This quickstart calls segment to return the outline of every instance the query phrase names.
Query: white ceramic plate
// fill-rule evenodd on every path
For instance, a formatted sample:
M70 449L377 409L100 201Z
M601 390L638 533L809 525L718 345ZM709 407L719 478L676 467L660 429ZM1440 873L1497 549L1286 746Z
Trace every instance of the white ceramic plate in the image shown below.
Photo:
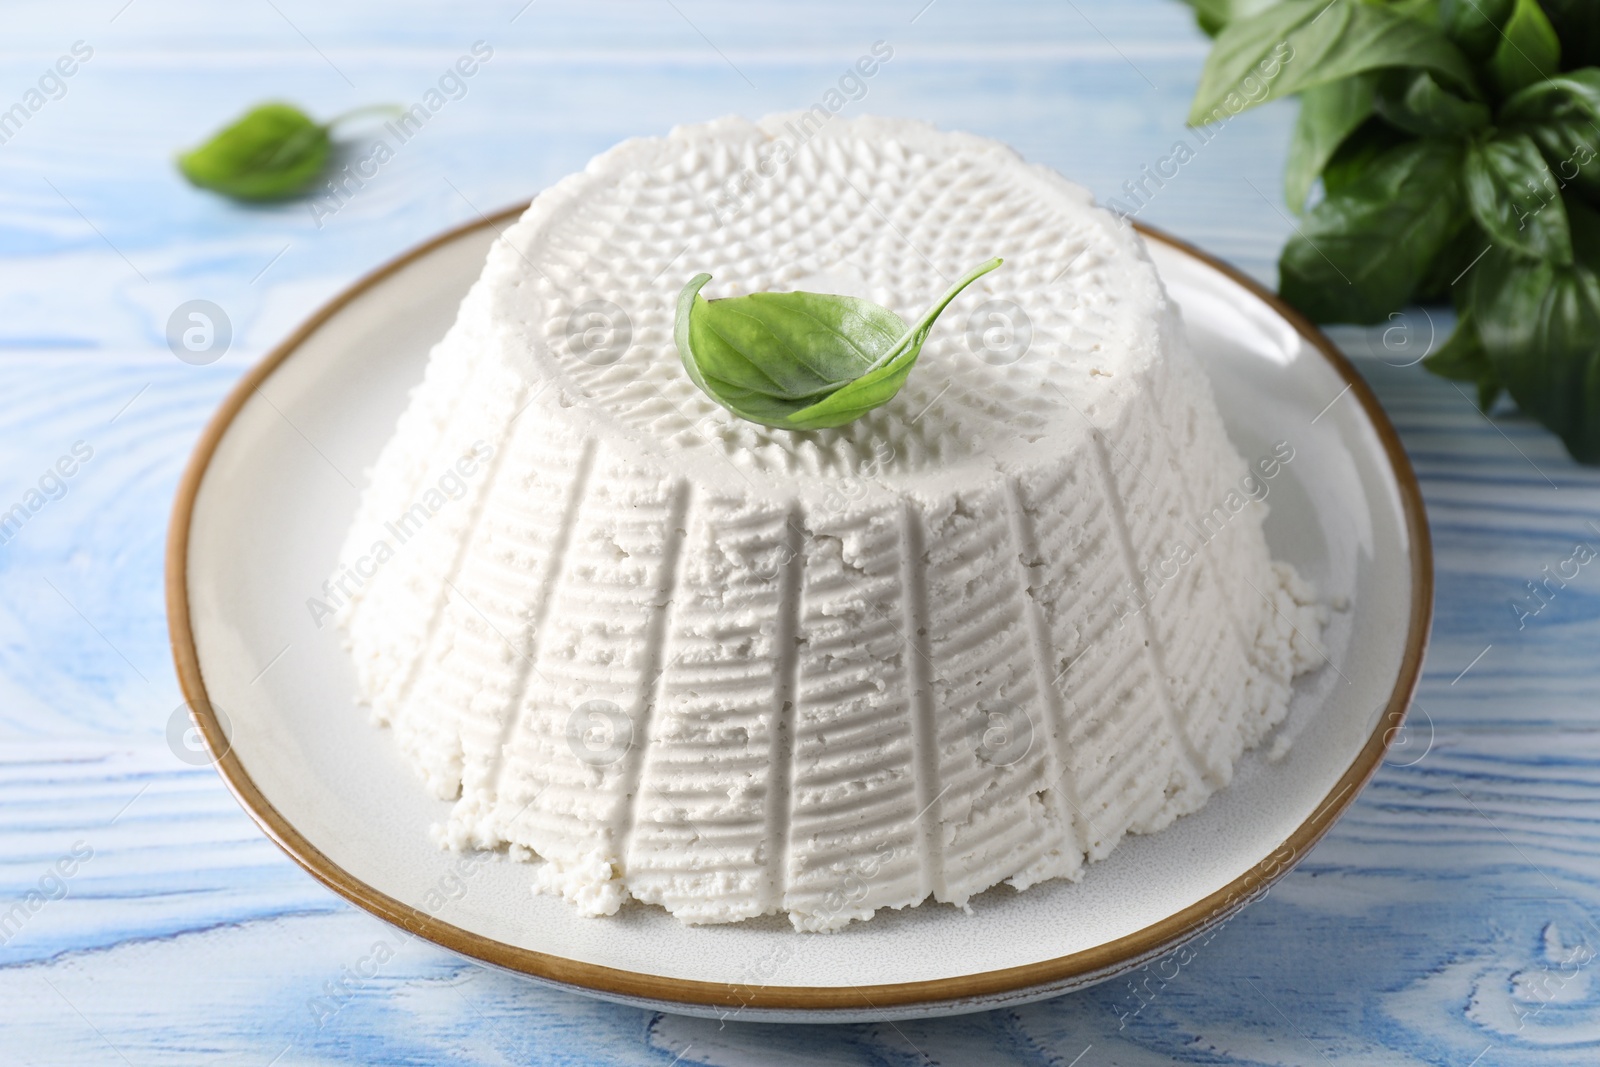
M1151 837L1130 838L1078 884L1048 883L1020 894L1002 886L973 900L971 915L942 904L886 913L832 936L796 934L781 917L721 927L686 927L658 908L631 906L612 919L582 919L563 900L531 896L528 865L440 852L428 835L449 805L430 798L382 731L355 704L355 682L336 625L316 626L307 604L332 570L364 477L498 232L516 210L446 234L364 279L307 324L246 377L204 434L178 495L168 549L169 615L180 680L221 774L262 828L312 874L360 906L458 952L580 992L682 1012L795 1021L898 1018L979 1010L1080 989L1163 954L1229 915L1299 861L1375 770L1402 717L1419 672L1432 609L1431 559L1419 491L1392 430L1361 379L1319 334L1250 281L1179 243L1146 231L1160 272L1185 313L1193 343L1212 378L1234 442L1249 461L1288 441L1295 457L1272 483L1267 534L1274 556L1292 561L1336 609L1322 641L1329 663L1300 682L1285 724L1241 765L1233 784L1198 813Z

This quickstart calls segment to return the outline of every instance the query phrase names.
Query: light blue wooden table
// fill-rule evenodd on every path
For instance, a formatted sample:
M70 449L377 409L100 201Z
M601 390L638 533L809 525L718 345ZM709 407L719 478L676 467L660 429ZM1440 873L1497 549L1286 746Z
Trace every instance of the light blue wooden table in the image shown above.
M1173 147L1206 46L1172 0L897 0L893 3L652 0L578 5L550 0L461 4L12 0L0 15L0 110L20 102L0 147L0 507L43 499L0 551L0 913L23 901L26 920L0 932L0 1064L63 1064L943 1064L1597 1064L1600 1043L1600 562L1536 600L1528 587L1600 537L1600 472L1574 467L1549 435L1507 411L1487 422L1459 390L1408 365L1427 345L1430 321L1413 312L1387 332L1339 333L1391 411L1422 478L1438 552L1438 620L1410 736L1332 835L1272 895L1226 926L1181 973L1158 967L1052 1003L940 1022L813 1029L726 1025L625 1009L535 987L398 936L315 884L254 829L211 770L175 756L166 731L180 700L167 651L161 582L166 512L182 464L203 421L244 367L355 276L440 229L534 193L619 139L736 111L750 116L813 104L878 40L894 54L849 110L914 116L1004 139L1110 198ZM494 50L480 71L337 212L233 206L186 187L170 156L260 98L288 97L325 116L365 103L416 101L478 40ZM1235 119L1151 199L1140 215L1269 281L1288 224L1277 193L1292 104ZM233 325L228 355L208 367L178 361L164 339L171 311L192 298L218 303ZM80 42L71 78L39 80ZM360 968L379 940L397 946L381 967Z

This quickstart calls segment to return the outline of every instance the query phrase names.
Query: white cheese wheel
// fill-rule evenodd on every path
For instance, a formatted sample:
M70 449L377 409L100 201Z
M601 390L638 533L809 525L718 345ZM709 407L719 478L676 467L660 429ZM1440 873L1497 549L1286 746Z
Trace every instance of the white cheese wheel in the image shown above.
M451 847L504 847L539 864L529 882L601 915L633 897L699 924L786 913L798 929L826 930L927 899L961 905L990 886L1077 877L1128 833L1156 832L1228 782L1238 757L1280 719L1317 629L1308 589L1267 553L1262 506L1240 495L1249 470L1228 440L1211 393L1139 237L1074 185L995 142L900 120L819 118L817 111L754 122L723 120L617 146L540 196L498 242L373 471L337 577L362 694L434 792L457 801L442 837ZM912 322L962 273L995 255L1006 259L944 312L902 394L855 424L798 434L745 423L710 401L684 374L672 337L677 294L694 273L712 273L706 297L798 289L866 296Z

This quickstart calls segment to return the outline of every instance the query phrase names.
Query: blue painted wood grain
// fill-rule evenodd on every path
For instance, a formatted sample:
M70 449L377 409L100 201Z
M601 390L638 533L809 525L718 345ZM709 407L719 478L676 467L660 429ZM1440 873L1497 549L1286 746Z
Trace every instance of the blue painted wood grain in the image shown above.
M1058 1064L1595 1064L1600 1053L1600 567L1587 567L1551 598L1530 601L1528 588L1581 544L1600 544L1600 473L1573 466L1548 434L1504 408L1486 421L1460 391L1410 365L1447 321L1410 311L1386 330L1338 332L1392 413L1422 478L1438 552L1438 622L1408 740L1325 843L1266 899L1221 929L1184 967L1171 960L1085 993L1026 1008L944 1021L809 1029L708 1022L608 1006L488 971L401 936L315 885L257 832L209 769L177 760L164 737L179 696L168 659L161 591L162 544L170 493L200 425L244 367L354 276L444 227L532 194L617 140L715 116L808 107L876 40L895 50L853 110L914 116L1002 138L1110 198L1173 147L1206 46L1178 4L1164 0L758 4L732 1L342 3L12 2L0 51L0 110L79 40L94 54L0 151L0 510L23 497L79 441L94 454L0 551L0 912L35 891L50 899L0 943L0 1064ZM466 89L336 214L318 221L305 203L242 209L186 188L170 156L259 98L286 96L325 116L368 102L414 100L478 40L495 51ZM1139 214L1271 281L1276 251L1290 226L1277 195L1292 107L1278 104L1233 120ZM193 297L221 304L235 328L231 352L209 368L179 363L163 341L171 309Z

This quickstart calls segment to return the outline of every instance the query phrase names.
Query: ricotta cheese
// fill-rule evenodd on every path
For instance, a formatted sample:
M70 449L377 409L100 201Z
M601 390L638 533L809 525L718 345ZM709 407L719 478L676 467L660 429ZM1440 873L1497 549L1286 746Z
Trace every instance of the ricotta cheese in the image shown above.
M363 696L434 794L456 802L441 837L450 848L502 848L540 863L529 883L598 916L634 898L697 924L785 913L799 930L828 930L929 899L959 905L1003 881L1021 890L1050 878L1076 879L1129 833L1151 833L1198 809L1285 712L1293 676L1313 664L1318 623L1311 590L1267 553L1263 507L1239 493L1250 471L1228 440L1207 381L1138 236L1074 185L995 142L907 121L818 119L814 114L713 122L619 145L541 195L496 244L373 471L345 552L345 566L406 536L340 608ZM676 298L690 275L711 272L706 297L789 289L852 293L912 320L971 265L998 255L1006 264L965 291L937 324L906 387L893 402L838 430L794 434L738 420L695 389L672 344ZM474 477L443 480L466 457L477 457Z

